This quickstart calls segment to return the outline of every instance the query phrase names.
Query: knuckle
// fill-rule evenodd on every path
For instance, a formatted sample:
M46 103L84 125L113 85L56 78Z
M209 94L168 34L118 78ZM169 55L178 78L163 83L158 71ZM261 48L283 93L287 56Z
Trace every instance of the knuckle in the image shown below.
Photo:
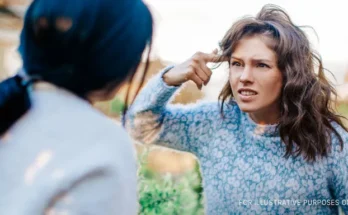
M195 71L194 67L195 66L190 64L188 68L187 73L191 73L190 74L194 72Z
M192 63L198 63L200 60L200 56L196 55L195 54L192 58Z
M193 55L193 58L200 59L200 57L201 57L203 53L199 51L197 52Z
M190 65L191 68L194 72L196 68L198 68L199 65L198 64L196 61L192 61Z
M195 52L197 53L195 54L199 56L203 54L202 53L201 51L197 51L199 52Z
M189 70L186 74L186 78L189 78L193 77L194 71L193 70Z

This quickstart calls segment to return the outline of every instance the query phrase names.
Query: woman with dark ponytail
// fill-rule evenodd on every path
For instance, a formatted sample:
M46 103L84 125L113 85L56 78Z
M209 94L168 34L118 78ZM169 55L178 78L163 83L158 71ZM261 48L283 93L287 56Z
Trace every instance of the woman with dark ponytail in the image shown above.
M73 1L63 0L34 0L26 13L23 30L21 34L19 50L23 60L23 69L16 75L0 83L0 158L1 180L0 214L58 214L62 213L75 214L137 214L136 177L136 163L132 143L126 132L93 108L91 103L112 98L120 85L126 81L131 82L147 46L151 46L152 32L152 15L142 0L77 0Z

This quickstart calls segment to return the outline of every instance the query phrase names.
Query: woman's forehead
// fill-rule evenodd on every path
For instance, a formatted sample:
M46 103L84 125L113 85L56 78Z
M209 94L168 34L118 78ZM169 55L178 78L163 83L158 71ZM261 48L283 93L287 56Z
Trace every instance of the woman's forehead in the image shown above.
M232 57L236 59L245 60L250 59L254 60L275 61L277 58L276 53L272 50L267 41L261 36L253 36L251 37L247 37L240 40L236 45L233 52L231 57Z

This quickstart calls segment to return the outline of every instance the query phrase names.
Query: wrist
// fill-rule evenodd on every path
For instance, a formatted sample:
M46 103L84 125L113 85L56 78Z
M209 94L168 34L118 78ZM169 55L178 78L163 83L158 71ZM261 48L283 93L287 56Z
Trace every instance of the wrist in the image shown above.
M166 85L167 84L169 86L175 86L175 84L171 82L169 77L168 76L168 71L171 71L170 70L166 71L166 72L162 74L162 78Z
M174 68L174 64L173 66L170 66L164 69L164 71L162 73L161 77L164 83L169 86L173 86L176 87L181 85L179 84L178 84L172 81L171 77L169 76L172 74L168 73L168 72L172 70Z

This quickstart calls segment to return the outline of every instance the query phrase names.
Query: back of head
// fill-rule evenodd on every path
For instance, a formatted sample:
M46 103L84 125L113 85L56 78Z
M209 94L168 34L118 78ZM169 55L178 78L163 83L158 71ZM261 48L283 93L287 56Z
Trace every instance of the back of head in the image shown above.
M24 27L21 37L20 51L22 55L24 68L29 75L38 74L45 80L68 89L77 94L83 96L90 91L103 88L108 82L122 82L137 65L146 46L150 42L152 33L152 20L150 12L141 0L76 0L72 2L67 0L35 0L28 10L26 15Z
M24 72L30 77L34 77L66 89L83 98L90 92L106 88L114 88L119 85L128 77L133 75L141 60L142 54L146 47L152 40L152 17L150 11L141 0L34 0L27 11L21 36L21 41L19 50L22 56ZM5 110L9 105L14 115L8 121L7 125L0 128L0 134L4 132L7 128L23 114L23 109L26 110L31 106L29 101L24 109L21 105L21 111L16 111L16 103L21 104L21 96L13 96L19 93L28 99L27 91L17 89L27 89L22 80L14 81L22 78L16 76L11 79L1 83L1 88L7 90L8 99L0 97L0 109ZM1 121L9 113L1 111L0 116ZM13 102L14 97L20 99ZM0 93L5 93L3 89Z

